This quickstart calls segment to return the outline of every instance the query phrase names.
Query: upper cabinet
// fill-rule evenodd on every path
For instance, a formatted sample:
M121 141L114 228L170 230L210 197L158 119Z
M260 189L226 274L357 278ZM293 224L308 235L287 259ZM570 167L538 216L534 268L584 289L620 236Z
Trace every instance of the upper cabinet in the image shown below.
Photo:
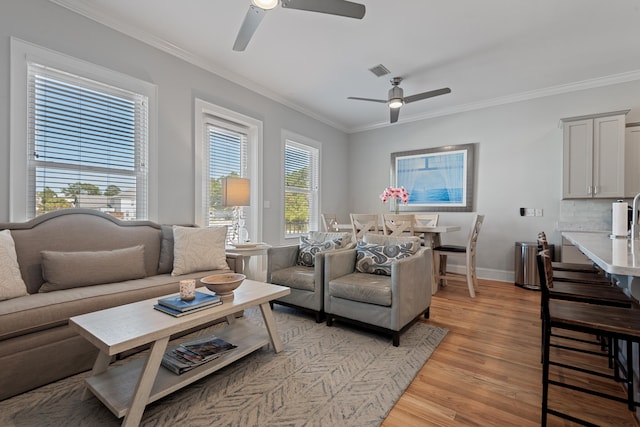
M563 129L563 199L580 198L616 198L625 197L625 117L629 110L586 116L575 117L562 119Z
M625 159L625 191L626 197L631 198L640 192L640 123L627 124L625 136L625 150L626 154Z

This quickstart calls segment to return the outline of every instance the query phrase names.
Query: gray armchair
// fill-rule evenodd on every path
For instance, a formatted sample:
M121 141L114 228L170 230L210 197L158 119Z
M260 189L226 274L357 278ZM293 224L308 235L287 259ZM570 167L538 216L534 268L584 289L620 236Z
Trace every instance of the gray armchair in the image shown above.
M398 346L400 334L409 327L422 315L428 319L431 300L431 269L432 259L431 248L420 247L413 255L390 261L390 275L376 274L357 271L356 262L361 263L362 256L358 259L358 251L368 243L361 242L356 249L332 252L325 254L325 283L324 306L327 325L331 326L334 320L343 320L365 326L392 336L394 346Z
M267 276L267 282L288 287L292 290L290 294L272 302L301 309L314 313L317 322L321 322L324 317L324 257L326 253L331 251L320 251L307 255L304 263L313 265L300 265L301 257L299 244L289 246L273 247L268 249ZM308 235L311 241L320 242L335 241L335 239L342 239L339 247L332 250L351 249L354 245L351 241L351 233L345 232L312 232Z

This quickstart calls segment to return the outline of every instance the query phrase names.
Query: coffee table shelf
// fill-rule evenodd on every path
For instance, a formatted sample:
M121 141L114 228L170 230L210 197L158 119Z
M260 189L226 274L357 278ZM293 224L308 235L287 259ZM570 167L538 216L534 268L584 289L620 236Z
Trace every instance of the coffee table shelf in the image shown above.
M246 279L234 292L234 299L217 306L176 318L152 309L158 298L150 299L78 316L72 317L69 323L72 328L100 350L90 377L86 379L87 391L82 395L85 399L90 391L117 417L124 417L123 426L138 426L146 405L182 388L270 343L276 353L282 351L282 345L269 304L273 300L289 294L290 288ZM217 319L226 319L228 326L215 331L215 335L237 346L234 350L180 375L176 374L161 366L162 358L172 335L205 325ZM117 366L109 366L114 355L133 349L145 344L152 344L148 356ZM265 328L257 328L244 318L237 319L234 314L250 307L259 307L265 324ZM202 292L209 292L203 287Z
M215 335L238 347L206 363L180 375L174 373L162 366L159 369L146 404L151 403L216 371L265 346L270 343L268 334L257 332L255 326L243 319L238 319L233 324L219 331ZM116 367L112 367L100 374L86 378L86 385L113 414L120 418L126 415L132 401L137 382L140 377L146 358L142 358Z

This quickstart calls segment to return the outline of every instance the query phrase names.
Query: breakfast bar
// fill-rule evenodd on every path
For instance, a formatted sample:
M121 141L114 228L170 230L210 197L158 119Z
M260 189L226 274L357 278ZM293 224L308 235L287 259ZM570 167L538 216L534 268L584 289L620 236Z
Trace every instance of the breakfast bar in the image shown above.
M562 236L568 240L597 265L606 272L614 276L619 280L620 286L627 289L628 293L637 300L640 300L640 240L632 240L625 238L611 238L608 233L602 232L563 232Z

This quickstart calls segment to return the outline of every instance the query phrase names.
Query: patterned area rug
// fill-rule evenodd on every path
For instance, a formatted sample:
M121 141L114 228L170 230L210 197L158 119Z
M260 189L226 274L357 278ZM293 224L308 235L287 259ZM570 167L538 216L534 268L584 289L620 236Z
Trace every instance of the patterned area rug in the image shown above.
M380 424L446 334L448 330L418 322L401 336L399 347L393 347L390 338L374 334L336 322L332 328L323 323L317 324L307 315L276 305L274 314L284 346L282 353L275 354L269 345L209 376L148 406L140 424L147 426L376 426ZM83 373L0 402L0 426L118 426L122 423L94 397L80 401L84 379L89 373ZM263 322L259 310L250 308L244 315L258 327ZM187 338L203 335L202 331ZM209 334L216 329L219 325L209 329ZM131 357L142 357L143 353Z

